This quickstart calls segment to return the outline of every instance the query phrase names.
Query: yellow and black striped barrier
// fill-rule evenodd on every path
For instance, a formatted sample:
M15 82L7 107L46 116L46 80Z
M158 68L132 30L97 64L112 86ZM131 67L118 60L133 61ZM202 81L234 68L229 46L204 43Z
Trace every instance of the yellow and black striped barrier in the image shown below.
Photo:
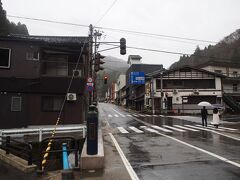
M54 140L50 139L48 143L47 148L46 147L45 153L43 157L43 159L41 163L42 171L44 171L44 167L45 167L47 160L48 155L49 157L49 152L51 149L52 141ZM58 118L56 123L55 126L54 130L53 130L51 138L52 137L53 138L55 136L56 128L60 120L60 118Z

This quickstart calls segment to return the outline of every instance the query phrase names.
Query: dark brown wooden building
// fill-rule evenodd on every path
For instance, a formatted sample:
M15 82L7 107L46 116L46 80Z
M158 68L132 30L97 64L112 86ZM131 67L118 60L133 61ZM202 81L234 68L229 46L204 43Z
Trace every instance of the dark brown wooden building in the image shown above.
M84 122L88 102L88 98L85 86L89 69L88 65L89 57L89 52L88 37L66 37L44 36L0 36L0 123L0 128L9 128L26 127L30 125L50 125L55 124L64 100L66 99L61 116L60 124L79 124ZM72 82L70 88L69 87L72 78Z

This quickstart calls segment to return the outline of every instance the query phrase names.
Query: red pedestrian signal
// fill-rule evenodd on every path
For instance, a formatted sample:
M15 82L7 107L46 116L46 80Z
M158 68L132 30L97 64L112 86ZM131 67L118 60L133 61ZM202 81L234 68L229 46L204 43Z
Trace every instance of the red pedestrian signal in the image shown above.
M104 76L104 84L107 84L108 77L106 76Z

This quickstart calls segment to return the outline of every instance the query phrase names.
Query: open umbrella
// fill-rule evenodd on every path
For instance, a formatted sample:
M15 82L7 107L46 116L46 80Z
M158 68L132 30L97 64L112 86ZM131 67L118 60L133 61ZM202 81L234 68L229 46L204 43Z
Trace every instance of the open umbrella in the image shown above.
M209 107L207 106L212 106L209 102L203 101L199 103L198 102L198 106L204 106Z
M224 106L220 104L212 104L212 106L213 108L224 109Z

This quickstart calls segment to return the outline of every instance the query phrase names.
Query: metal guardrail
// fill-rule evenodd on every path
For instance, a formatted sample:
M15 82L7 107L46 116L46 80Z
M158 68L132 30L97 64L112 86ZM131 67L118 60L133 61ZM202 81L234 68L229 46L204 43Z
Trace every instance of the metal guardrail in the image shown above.
M0 141L1 143L0 147L6 151L6 154L11 154L9 153L16 155L22 156L27 159L28 163L28 165L32 165L33 158L32 151L32 146L30 142L28 143L21 142L13 139L9 136L3 137L5 136L2 136Z
M0 129L0 145L1 143L1 138L2 136L17 135L26 135L26 134L30 135L34 135L38 134L39 136L39 143L40 141L41 143L43 134L51 134L54 129L54 127L48 127L44 128L34 128L16 129ZM86 125L80 125L82 126L66 127L57 127L56 129L56 133L65 133L78 132L82 132L83 136L84 139L86 135Z

